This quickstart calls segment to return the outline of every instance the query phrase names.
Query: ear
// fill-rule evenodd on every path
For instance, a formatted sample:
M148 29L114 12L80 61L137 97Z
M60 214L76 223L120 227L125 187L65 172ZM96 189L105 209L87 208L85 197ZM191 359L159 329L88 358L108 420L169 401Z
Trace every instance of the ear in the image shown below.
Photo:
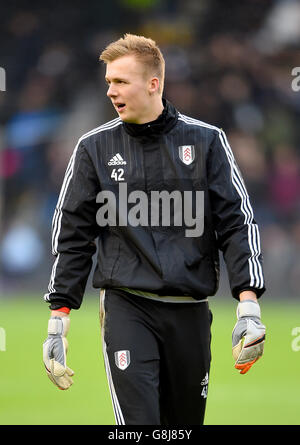
M159 88L159 82L160 84L158 77L154 77L149 80L149 94L151 95L157 92L158 92Z

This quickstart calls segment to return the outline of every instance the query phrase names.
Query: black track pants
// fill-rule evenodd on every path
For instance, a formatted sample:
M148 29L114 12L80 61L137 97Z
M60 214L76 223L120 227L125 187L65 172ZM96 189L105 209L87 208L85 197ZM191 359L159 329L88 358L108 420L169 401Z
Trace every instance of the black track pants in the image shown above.
M208 385L208 379L211 359L210 346L211 339L210 328L212 317L207 302L197 303L169 303L152 300L130 294L122 290L101 290L100 303L100 313L102 332L104 361L117 425L203 425Z

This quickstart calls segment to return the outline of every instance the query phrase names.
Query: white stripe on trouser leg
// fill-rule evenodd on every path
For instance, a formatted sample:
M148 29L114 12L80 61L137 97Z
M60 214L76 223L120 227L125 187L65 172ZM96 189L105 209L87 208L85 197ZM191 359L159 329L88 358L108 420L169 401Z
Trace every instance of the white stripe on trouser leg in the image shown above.
M105 299L105 290L100 292L100 311L103 310L103 325L101 326L102 342L103 355L104 359L107 378L114 412L115 420L117 425L125 425L124 417L123 416L117 396L114 386L112 378L106 344L104 338L105 309L104 305ZM100 316L101 318L101 313Z
M102 342L102 347L105 367L108 383L114 414L115 420L117 425L121 424L120 419L120 418L116 404L114 386L111 378L111 374L109 362L106 350L106 344L104 340L104 330L105 310L104 306L105 294L105 290L100 292L100 323L102 322L101 328Z

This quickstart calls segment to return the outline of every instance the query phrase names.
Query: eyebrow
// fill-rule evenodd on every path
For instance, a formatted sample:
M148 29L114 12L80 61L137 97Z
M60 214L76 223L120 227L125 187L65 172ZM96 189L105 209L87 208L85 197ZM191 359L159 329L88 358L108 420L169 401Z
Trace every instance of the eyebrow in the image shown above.
M119 80L124 81L128 81L124 78L119 77L110 79L107 77L105 77L105 80L106 82L111 81L121 81Z

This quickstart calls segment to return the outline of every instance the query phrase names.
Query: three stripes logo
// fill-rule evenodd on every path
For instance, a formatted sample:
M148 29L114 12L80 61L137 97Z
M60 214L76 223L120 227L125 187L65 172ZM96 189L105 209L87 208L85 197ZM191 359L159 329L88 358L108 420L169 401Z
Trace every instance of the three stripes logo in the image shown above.
M118 153L112 157L108 163L108 166L122 165L126 165L126 161L123 160L122 156Z
M124 370L129 366L130 362L130 351L128 350L123 350L115 352L114 357L115 355L115 363L118 368L122 370Z
M208 388L209 378L208 371L205 376L202 380L201 383L202 389L201 396L205 399L207 398Z

